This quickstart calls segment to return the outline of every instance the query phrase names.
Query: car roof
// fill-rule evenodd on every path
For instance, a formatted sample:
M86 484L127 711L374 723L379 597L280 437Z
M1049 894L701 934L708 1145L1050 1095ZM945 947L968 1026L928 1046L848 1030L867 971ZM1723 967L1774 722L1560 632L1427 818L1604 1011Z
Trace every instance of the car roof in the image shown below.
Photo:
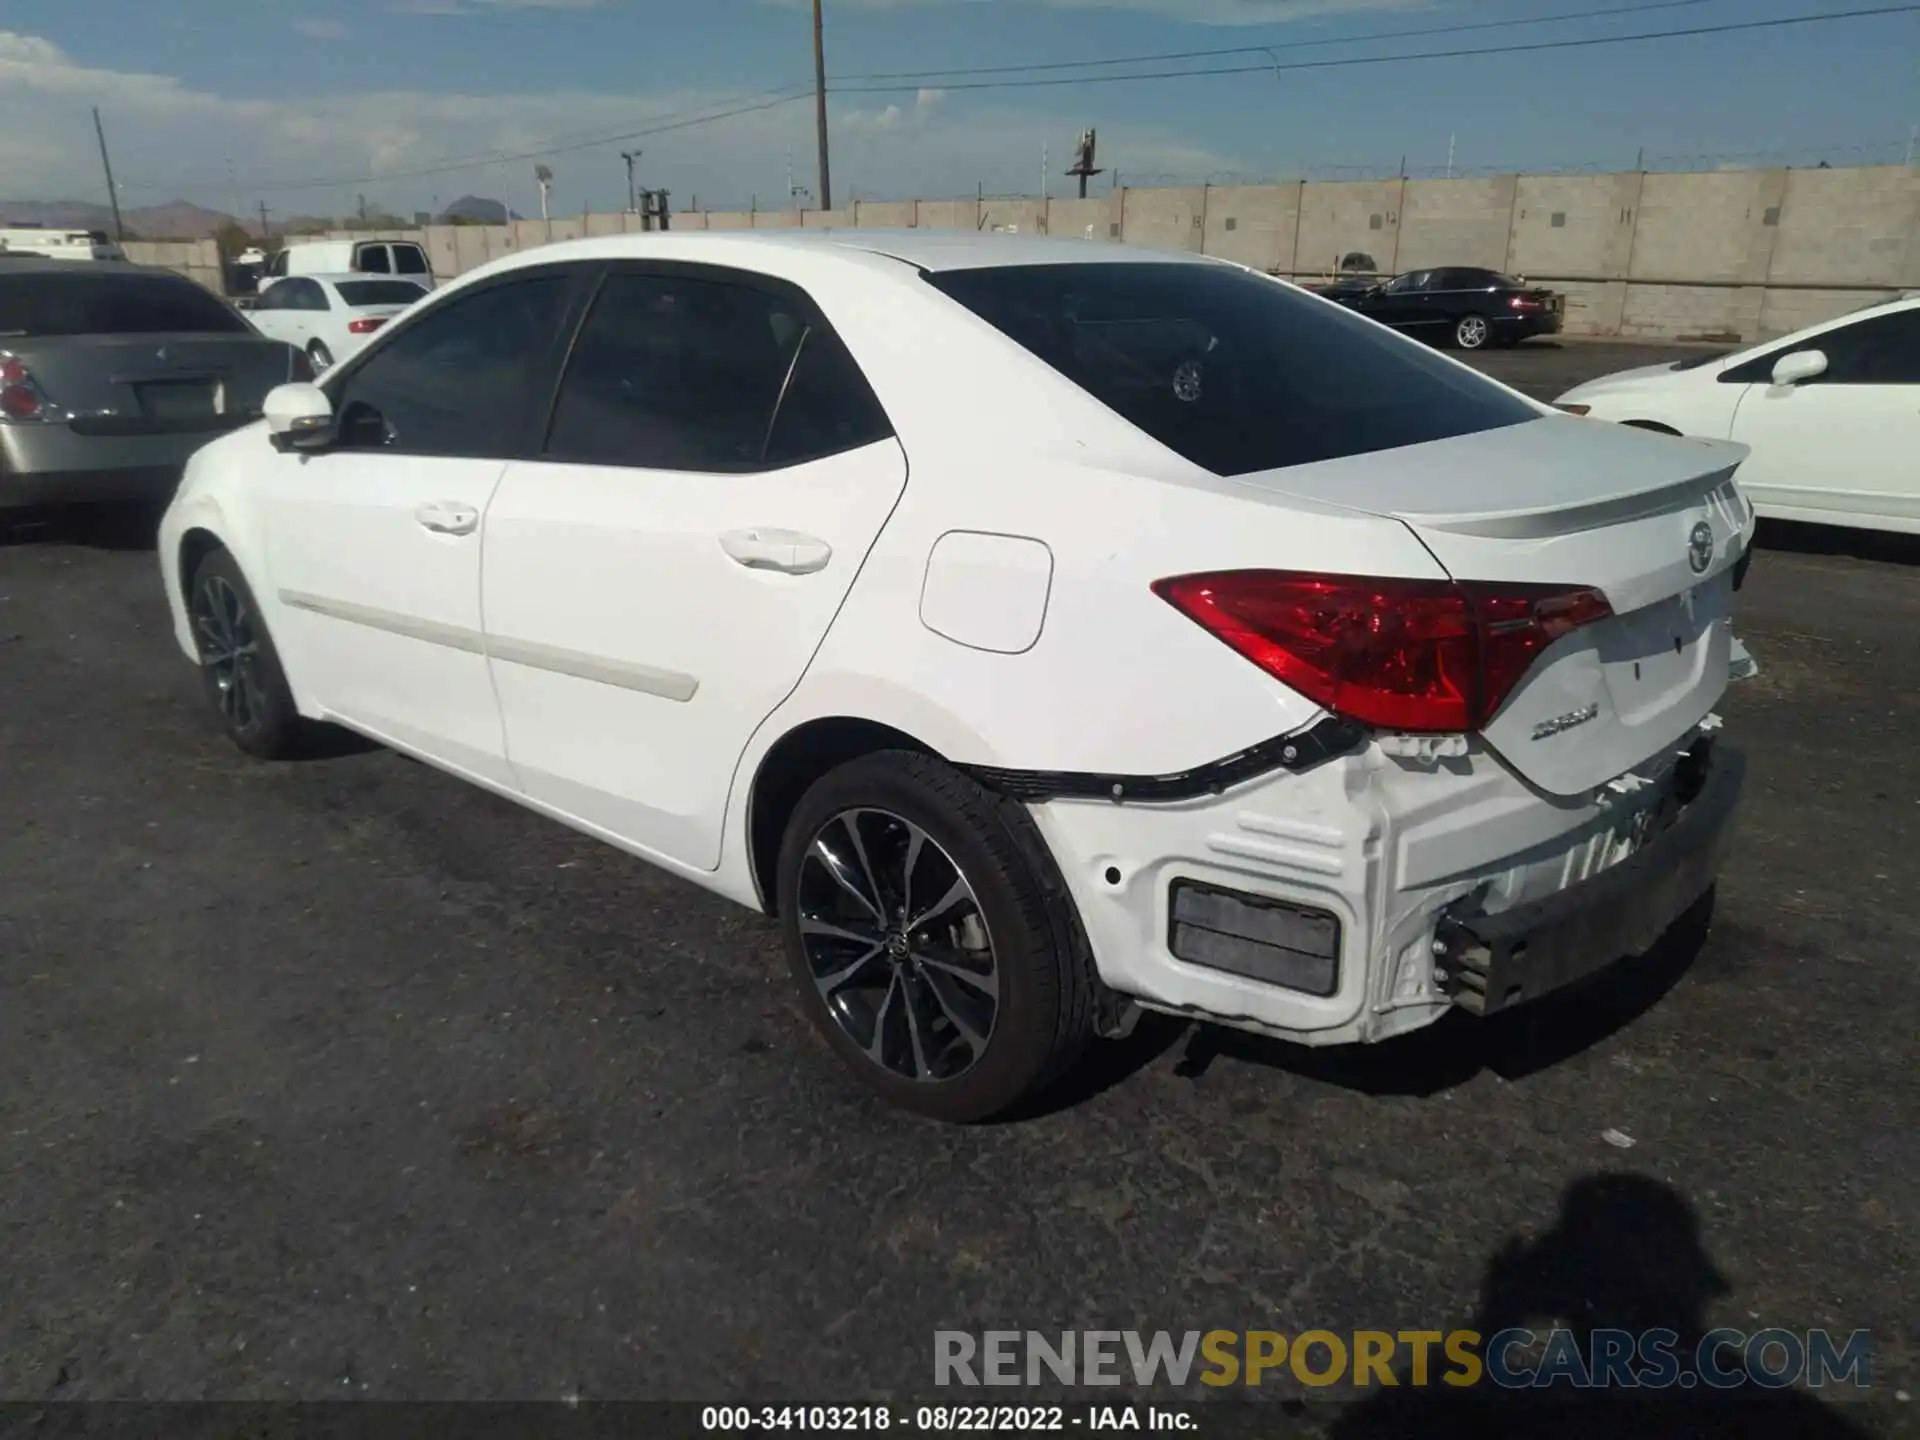
M966 230L819 227L806 229L647 232L598 237L520 251L520 259L535 264L543 257L570 260L644 259L670 248L682 255L711 248L716 254L755 250L811 254L852 252L887 257L929 272L1020 266L1111 263L1222 263L1198 254L1154 250L1104 241Z
M129 275L156 276L193 283L186 277L166 267L138 265L123 261L105 260L65 260L13 251L13 256L0 269L0 275L15 275L23 273L54 274L105 280Z

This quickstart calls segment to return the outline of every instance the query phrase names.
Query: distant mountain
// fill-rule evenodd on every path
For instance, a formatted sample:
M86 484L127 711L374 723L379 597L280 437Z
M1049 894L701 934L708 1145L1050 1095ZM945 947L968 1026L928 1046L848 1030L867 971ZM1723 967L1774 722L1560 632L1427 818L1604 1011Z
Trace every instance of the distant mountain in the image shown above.
M123 220L129 230L145 239L191 239L212 237L222 225L234 223L234 217L183 200L123 210ZM0 224L37 224L43 226L113 231L112 211L108 206L90 202L68 201L0 200Z
M497 200L470 195L466 195L455 201L440 212L434 219L434 224L449 224L459 222L485 224L500 224L524 218Z

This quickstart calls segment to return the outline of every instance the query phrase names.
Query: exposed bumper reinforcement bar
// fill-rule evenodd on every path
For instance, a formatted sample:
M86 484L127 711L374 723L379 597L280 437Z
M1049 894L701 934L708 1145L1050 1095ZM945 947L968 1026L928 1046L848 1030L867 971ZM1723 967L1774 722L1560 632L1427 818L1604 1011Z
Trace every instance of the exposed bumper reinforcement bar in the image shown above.
M1682 760L1683 768L1692 762L1699 788L1674 820L1623 861L1554 895L1492 915L1454 911L1443 917L1436 934L1445 988L1458 1007L1487 1016L1576 982L1626 957L1644 952L1714 883L1730 836L1746 766L1743 754L1717 744Z

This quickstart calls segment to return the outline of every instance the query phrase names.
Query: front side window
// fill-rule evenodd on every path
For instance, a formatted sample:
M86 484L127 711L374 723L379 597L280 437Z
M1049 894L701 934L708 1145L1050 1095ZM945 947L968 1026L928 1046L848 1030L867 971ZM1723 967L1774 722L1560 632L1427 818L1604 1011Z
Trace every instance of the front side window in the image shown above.
M437 306L374 348L365 359L329 386L342 447L377 448L408 454L490 457L510 455L517 441L519 422L531 400L528 377L551 348L563 313L568 282L560 276L544 276L494 285Z
M385 245L369 244L361 246L355 267L360 272L384 274L391 273L388 249Z
M552 460L680 471L733 472L794 463L866 443L886 433L884 420L852 361L829 330L815 325L802 304L746 285L670 276L615 274L602 287L576 340L554 407L545 453Z
M1326 305L1262 276L1216 264L1146 262L998 267L934 273L928 281L1153 438L1209 472L1231 476L1404 447L1519 424L1541 418L1532 405L1416 343L1405 340L1344 309Z
M42 273L30 275L0 275L0 338L126 334L247 333L251 327L227 304L187 279L163 275L130 273L61 275Z
M1920 307L1865 318L1779 348L1722 374L1722 382L1769 384L1774 366L1786 355L1800 351L1819 350L1827 356L1828 366L1822 374L1801 384L1882 385L1920 384Z

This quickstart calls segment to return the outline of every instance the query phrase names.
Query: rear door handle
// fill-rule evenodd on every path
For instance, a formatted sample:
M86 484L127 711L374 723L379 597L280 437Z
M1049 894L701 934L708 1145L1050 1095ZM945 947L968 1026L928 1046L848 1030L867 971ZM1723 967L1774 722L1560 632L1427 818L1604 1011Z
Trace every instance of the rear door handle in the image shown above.
M832 555L831 547L824 540L796 531L764 527L756 527L724 533L718 542L729 557L746 568L768 570L797 575L815 573L826 567Z
M479 526L480 512L474 507L456 502L440 500L423 503L413 512L417 523L431 532L458 536L471 534Z

